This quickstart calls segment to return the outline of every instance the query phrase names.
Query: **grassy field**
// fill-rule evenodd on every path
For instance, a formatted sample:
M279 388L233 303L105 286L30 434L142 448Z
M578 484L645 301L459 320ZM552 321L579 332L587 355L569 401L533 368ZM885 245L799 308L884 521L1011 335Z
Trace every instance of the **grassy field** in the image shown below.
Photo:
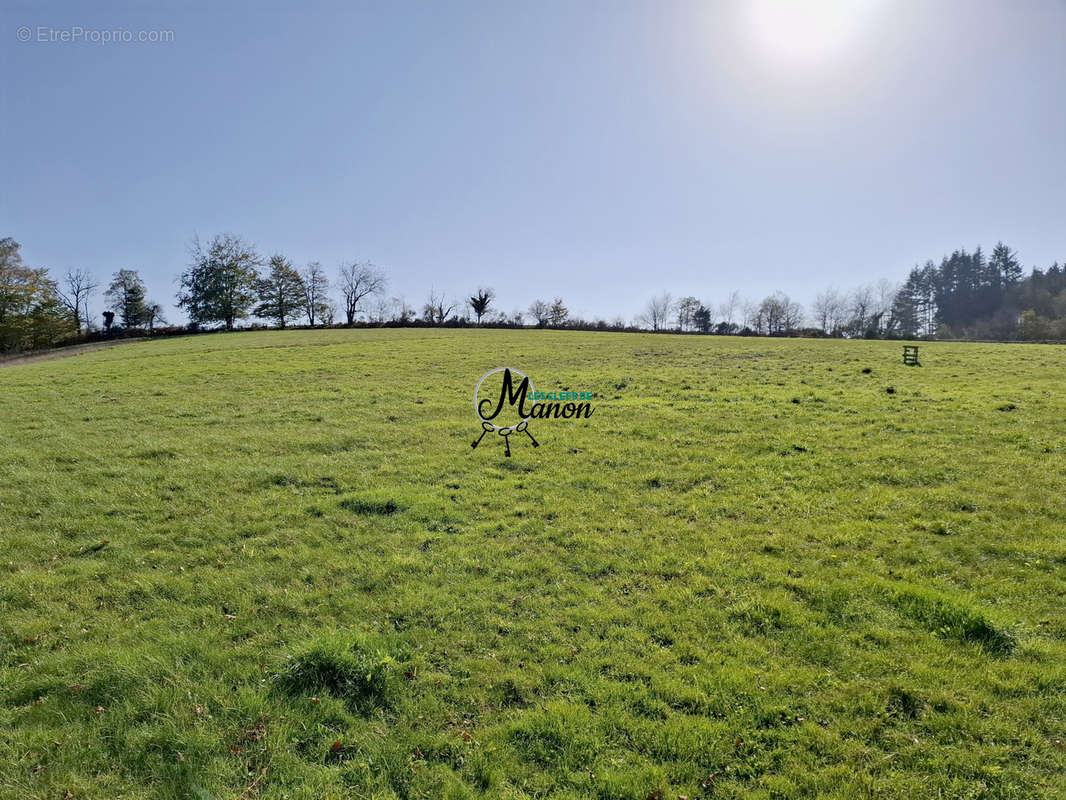
M1066 347L923 343L921 368L903 367L899 343L480 330L365 330L241 333L142 343L0 370L0 798L679 798L1065 798L1066 792ZM470 449L478 430L469 395L481 374L503 364L529 372L539 389L596 391L596 410L590 420L536 422L537 449L515 436L509 460L497 438Z

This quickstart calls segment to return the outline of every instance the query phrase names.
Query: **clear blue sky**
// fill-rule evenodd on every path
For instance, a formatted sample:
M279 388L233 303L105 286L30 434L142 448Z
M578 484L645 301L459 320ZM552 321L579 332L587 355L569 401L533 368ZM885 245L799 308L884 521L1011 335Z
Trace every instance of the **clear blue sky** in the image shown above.
M319 259L332 272L343 259L373 260L389 272L391 292L420 307L431 285L458 298L484 284L495 286L504 311L558 294L579 315L632 318L651 295L664 289L718 303L732 288L756 298L778 288L806 303L819 288L904 276L911 265L957 248L1006 240L1029 268L1066 259L1066 4L1061 0L718 2L583 0L448 2L51 3L2 0L0 233L20 240L27 263L55 269L84 266L103 278L122 267L140 269L154 298L171 305L192 235L238 232L266 254L281 251L300 264ZM163 43L40 42L40 29L73 29L172 30L174 41ZM19 42L19 27L31 27L32 41Z

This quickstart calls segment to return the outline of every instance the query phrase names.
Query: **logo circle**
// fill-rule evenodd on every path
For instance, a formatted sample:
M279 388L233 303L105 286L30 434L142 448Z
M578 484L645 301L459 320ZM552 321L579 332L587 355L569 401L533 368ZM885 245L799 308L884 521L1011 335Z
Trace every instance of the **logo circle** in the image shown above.
M508 426L500 426L487 420L483 417L479 408L479 391L483 382L490 376L499 372L509 371L514 374L529 382L529 391L535 391L535 387L527 375L519 370L509 367L497 367L484 374L475 386L473 397L475 412L485 429L491 429L501 433L505 430L509 433L519 429L519 425L527 425L530 415L523 418L516 424Z
M17 40L21 42L28 42L31 38L32 33L30 28L26 26L21 26L17 29L16 36Z

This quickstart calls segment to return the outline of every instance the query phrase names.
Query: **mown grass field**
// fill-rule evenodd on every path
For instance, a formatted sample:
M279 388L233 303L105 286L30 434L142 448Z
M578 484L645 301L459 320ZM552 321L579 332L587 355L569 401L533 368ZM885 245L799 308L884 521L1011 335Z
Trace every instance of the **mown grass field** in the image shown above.
M479 330L366 330L246 333L140 343L0 371L0 797L5 798L787 798L1064 798L1066 791L1066 347L924 343L921 368L903 367L898 343ZM538 388L597 392L592 419L534 423L539 450L516 435L508 460L498 439L469 447L478 430L469 395L482 373L505 364L530 373Z

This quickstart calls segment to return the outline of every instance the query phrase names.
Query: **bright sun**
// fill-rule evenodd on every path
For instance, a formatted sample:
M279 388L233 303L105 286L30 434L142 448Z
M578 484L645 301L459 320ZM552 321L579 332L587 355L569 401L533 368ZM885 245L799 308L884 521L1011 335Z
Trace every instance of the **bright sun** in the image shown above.
M879 4L879 0L745 0L743 7L748 27L756 43L770 55L784 62L794 63L799 62L814 63L830 60L854 42Z

